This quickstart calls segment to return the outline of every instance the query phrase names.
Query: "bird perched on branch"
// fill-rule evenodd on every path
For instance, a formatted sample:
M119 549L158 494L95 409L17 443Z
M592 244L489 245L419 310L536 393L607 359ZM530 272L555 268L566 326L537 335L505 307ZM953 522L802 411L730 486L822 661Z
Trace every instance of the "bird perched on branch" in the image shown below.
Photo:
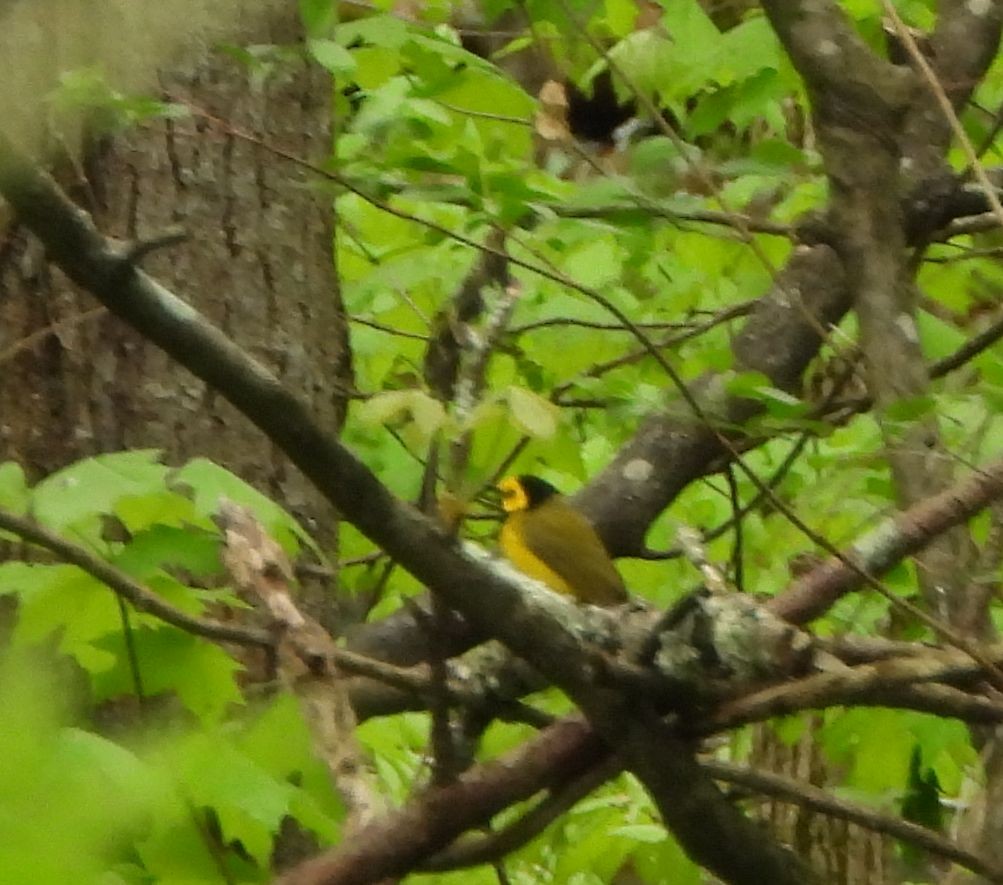
M502 527L499 540L504 554L523 573L542 582L555 591L592 605L607 606L625 602L628 597L624 584L601 540L588 520L567 501L550 483L531 475L504 478L497 486L507 517Z

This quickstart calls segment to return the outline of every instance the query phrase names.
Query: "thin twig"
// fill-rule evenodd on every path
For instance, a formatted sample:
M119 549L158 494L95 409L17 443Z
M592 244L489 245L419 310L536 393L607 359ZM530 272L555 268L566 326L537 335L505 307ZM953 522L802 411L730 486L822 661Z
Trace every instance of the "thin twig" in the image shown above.
M186 241L190 238L190 234L185 230L178 228L173 228L158 236L132 242L125 247L123 257L129 264L136 265L140 264L144 258L158 250L176 245Z
M411 332L396 328L370 319L357 316L351 316L350 321L394 336L426 342L429 340L429 336L425 334Z
M444 872L484 864L505 857L528 843L573 806L619 772L623 764L616 756L609 756L599 764L589 769L579 777L549 794L516 821L500 830L475 839L461 840L427 860L420 868L424 872Z
M51 335L60 335L64 330L80 325L107 314L107 308L102 306L87 311L83 313L60 320L40 329L17 341L0 353L0 366L20 353L32 349Z
M1003 209L995 188L989 179L981 162L935 72L917 45L913 36L903 21L891 0L882 0L882 5L898 36L934 97L960 146L970 167L981 187L998 225L1003 227Z
M773 773L748 768L717 760L701 760L701 767L715 779L807 808L833 818L849 821L870 831L890 836L918 846L931 853L945 858L995 882L1003 882L1003 872L985 859L964 849L940 834L899 817L884 814L873 808L834 797L818 787Z
M116 594L127 600L139 611L153 615L170 624L187 632L217 641L262 647L272 647L275 641L269 632L255 628L227 624L190 615L167 602L103 559L30 520L0 509L0 528L10 532L29 542L52 552L62 561L75 565L105 585Z

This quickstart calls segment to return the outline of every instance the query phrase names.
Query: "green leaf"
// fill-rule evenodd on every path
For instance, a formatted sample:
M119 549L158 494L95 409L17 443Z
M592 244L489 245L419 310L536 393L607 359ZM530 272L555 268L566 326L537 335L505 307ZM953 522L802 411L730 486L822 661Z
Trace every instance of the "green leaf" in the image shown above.
M154 816L165 820L171 800L158 773L128 750L104 738L66 725L71 686L57 674L54 660L36 651L14 651L8 647L0 657L0 707L16 727L0 729L0 756L3 760L0 793L0 881L11 884L24 882L57 883L65 881L69 869L77 882L115 881L104 874L131 856L131 844L149 831Z
M747 371L736 373L727 381L726 391L733 396L760 399L761 391L771 388L771 381L764 373L756 371Z
M645 824L630 824L617 827L610 831L610 835L625 837L635 842L660 843L668 838L665 828L656 824Z
M0 506L18 515L26 513L30 494L22 468L15 462L0 463Z
M156 821L156 828L151 836L137 843L136 850L146 872L155 882L172 883L179 885L202 885L221 881L219 851L210 845L199 817L189 807L184 809L185 814L169 819Z
M605 23L615 36L623 36L633 31L638 14L638 6L635 0L604 0Z
M535 393L524 388L513 385L507 388L506 397L513 419L526 434L544 439L552 438L557 430L559 422L559 410L557 406Z
M849 764L847 784L875 795L903 788L907 782L909 763L915 739L910 732L908 714L893 710L860 708L841 711L828 722L819 733L820 744L827 755L836 762Z
M937 401L935 397L927 395L899 399L885 407L885 417L891 421L911 423L931 414L937 410Z
M661 881L666 871L671 870L672 885L698 885L706 881L704 873L682 850L674 839L668 838L657 844L643 844L632 855L633 863L645 882L652 883Z
M500 77L500 73L496 67L488 61L469 51L457 42L446 39L440 34L433 36L420 33L410 33L410 44L416 49L423 50L436 57L451 67L460 64L468 66L473 69L478 69L492 76ZM411 55L412 61L416 60L413 51Z
M148 495L164 491L169 469L159 462L159 450L147 449L100 455L80 461L51 475L36 485L32 498L33 513L40 523L57 530L87 522L95 526L98 514L112 514L117 502L126 497Z
M442 427L446 420L446 414L442 403L424 391L416 389L385 391L375 395L363 403L357 410L356 415L359 421L374 426L395 423L402 418L414 423L422 438L426 440L434 433Z
M740 81L752 78L766 69L776 71L783 66L782 50L775 34L764 14L747 18L721 35L722 51L718 57L719 63L716 73L718 82Z
M242 667L218 646L172 627L158 626L151 628L134 628L132 632L140 674L145 691L151 695L169 691L174 692L185 706L205 724L217 723L231 706L242 704L243 699L235 677ZM109 698L134 692L133 677L121 632L105 636L97 645L114 655L116 666L93 676L94 693L99 698Z
M351 51L356 64L354 80L362 90L373 90L382 86L399 73L401 66L400 54L395 51L384 47L362 47Z
M113 657L96 646L95 642L121 630L121 615L114 593L98 581L74 566L7 563L0 567L0 592L17 592L20 598L17 622L14 631L15 642L20 645L34 645L56 634L60 650L75 657L81 666L93 672L106 669L114 663Z
M114 513L130 533L137 533L154 525L177 526L197 524L201 521L207 529L211 524L197 514L191 500L165 487L157 492L120 498L115 504Z
M179 779L194 806L213 808L218 818L225 842L238 840L262 867L267 867L273 838L284 816L288 813L294 790L293 786L270 775L217 733L195 734L171 748Z
M315 755L313 738L304 720L298 700L288 694L282 694L236 739L236 747L253 762L274 777L283 781L297 783L299 787L291 798L292 812L301 823L329 842L336 841L345 810L340 798L333 787L327 765Z
M139 581L146 581L167 567L184 570L194 575L204 578L221 573L219 554L221 541L219 535L192 528L184 529L163 525L155 525L136 534L111 560L115 565Z
M920 311L916 316L916 321L924 353L928 359L935 360L942 359L954 353L966 341L966 336L953 325L926 311Z
M328 34L335 23L338 4L332 0L299 0L299 6L300 16L306 32L309 37L315 37Z
M310 39L308 43L308 48L311 55L321 66L337 77L347 76L353 74L356 68L356 61L351 52L341 44L333 40L325 39Z
M57 566L33 564L13 560L0 563L0 596L27 593L29 589L36 586L36 579L39 574L51 574L50 570L54 568L70 569L70 566Z
M555 881L571 883L573 875L581 871L588 871L601 882L608 881L621 866L629 853L635 846L630 840L621 836L612 836L611 831L622 823L623 809L611 805L607 794L605 807L596 807L583 813L579 806L564 827L565 843L560 854L555 872Z
M359 43L398 51L408 38L408 28L405 22L396 16L382 15L364 18L338 25L334 38L345 47Z
M595 288L605 286L620 279L622 254L610 237L603 236L592 238L569 255L564 264L564 271L577 282Z
M411 413L412 419L425 440L429 440L435 432L442 428L446 420L445 410L441 402L423 391L414 391L414 395L411 405Z
M196 513L208 521L218 510L221 499L225 498L250 509L272 537L279 542L288 554L294 554L303 543L312 548L314 543L289 513L231 472L207 459L196 458L169 474L170 486L179 493L183 490L190 492Z

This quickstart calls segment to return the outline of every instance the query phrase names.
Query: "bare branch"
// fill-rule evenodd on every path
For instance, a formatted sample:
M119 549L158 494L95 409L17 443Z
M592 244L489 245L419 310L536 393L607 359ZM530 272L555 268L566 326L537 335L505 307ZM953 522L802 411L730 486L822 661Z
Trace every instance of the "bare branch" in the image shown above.
M919 550L932 539L963 522L1003 494L1003 459L993 462L942 492L916 504L867 535L851 548L848 557L868 575L881 575L907 556ZM781 617L794 623L805 623L821 615L840 597L860 587L863 582L859 571L847 566L846 562L830 559L797 580L784 592L769 602L768 607Z
M224 532L223 561L242 594L265 606L277 628L276 656L279 676L299 700L318 756L327 766L332 780L349 810L347 831L355 831L372 820L384 809L386 804L375 783L375 777L354 732L357 723L343 676L331 663L336 646L330 634L316 621L303 615L297 608L290 591L292 567L280 546L268 535L249 509L223 500L216 518Z
M837 3L832 0L764 0L763 7L774 29L812 94L816 110L836 118L842 114L851 114L858 118L883 117L893 107L902 103L905 97L903 78L894 66L877 57L860 37Z
M624 732L617 743L628 767L645 785L655 801L663 819L690 857L725 881L737 885L758 885L762 883L807 885L817 880L803 860L766 835L760 827L732 804L697 763L691 747L663 722L650 713L645 717L635 714L624 717L619 725L609 722L610 733Z
M492 283L503 288L508 278L503 235L493 231L485 242L495 251L483 252L449 302L436 316L424 360L424 377L431 390L443 401L451 400L459 376L461 353L469 325L479 317L484 309L483 290Z
M91 321L105 315L108 311L103 307L99 307L51 324L40 329L20 340L15 342L0 353L0 365L12 359L21 352L30 350L50 336L59 334L66 330Z
M917 683L951 682L976 676L982 665L973 663L965 653L932 651L926 655L881 661L814 675L764 689L723 705L708 718L707 723L695 726L700 733L708 729L734 728L737 724L756 721L808 709L816 709L843 704L866 703L879 691L882 699L895 698L898 686L915 687ZM984 650L983 656L996 662L1000 661L1000 647ZM991 699L999 713L1003 715L1003 702Z
M774 797L840 819L849 821L870 830L897 838L952 861L994 882L1003 882L1003 872L994 868L984 859L960 847L950 840L933 831L898 817L892 817L869 807L837 798L814 786L769 772L756 770L716 760L702 760L701 767L714 778L759 793Z
M514 823L498 831L482 837L459 841L422 864L421 870L425 872L443 872L488 863L506 856L529 842L576 803L621 771L622 761L610 755L586 771L579 777L555 789Z
M944 117L965 154L968 164L982 188L986 199L999 225L1003 227L1003 206L978 157L976 151L961 124L952 101L931 65L919 49L913 37L890 0L881 0L886 14L893 24L913 63L921 74L923 80L933 95ZM993 5L987 3L981 17L983 23L992 25L989 17ZM960 23L956 21L953 26L948 25L941 29L941 35L946 36L955 30ZM963 83L954 87L954 93L965 95L968 90L968 84ZM999 32L999 15L996 14L996 23L997 41ZM955 18L961 10L954 9Z
M484 763L462 773L454 783L425 791L400 810L394 811L357 833L355 838L338 849L303 863L280 878L279 885L344 885L369 883L413 870L422 860L445 848L463 832L489 821L491 817L515 802L525 800L548 786L566 783L581 775L608 754L604 745L577 716L544 729L537 737L496 761Z
M136 241L128 245L123 254L123 259L132 264L137 265L141 263L144 258L158 250L180 244L190 238L190 234L179 228L174 228L158 236Z

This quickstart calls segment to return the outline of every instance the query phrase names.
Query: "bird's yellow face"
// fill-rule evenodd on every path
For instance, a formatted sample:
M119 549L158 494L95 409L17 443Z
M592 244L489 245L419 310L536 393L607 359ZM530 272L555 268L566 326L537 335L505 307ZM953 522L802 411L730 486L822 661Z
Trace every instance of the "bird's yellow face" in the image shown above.
M505 477L497 486L506 516L499 534L499 544L506 557L519 570L555 591L595 605L619 604L627 599L626 589L603 543L588 520L547 481L530 474Z
M507 513L513 513L528 509L530 503L526 491L517 477L507 477L499 482L497 487L501 495L502 508Z

